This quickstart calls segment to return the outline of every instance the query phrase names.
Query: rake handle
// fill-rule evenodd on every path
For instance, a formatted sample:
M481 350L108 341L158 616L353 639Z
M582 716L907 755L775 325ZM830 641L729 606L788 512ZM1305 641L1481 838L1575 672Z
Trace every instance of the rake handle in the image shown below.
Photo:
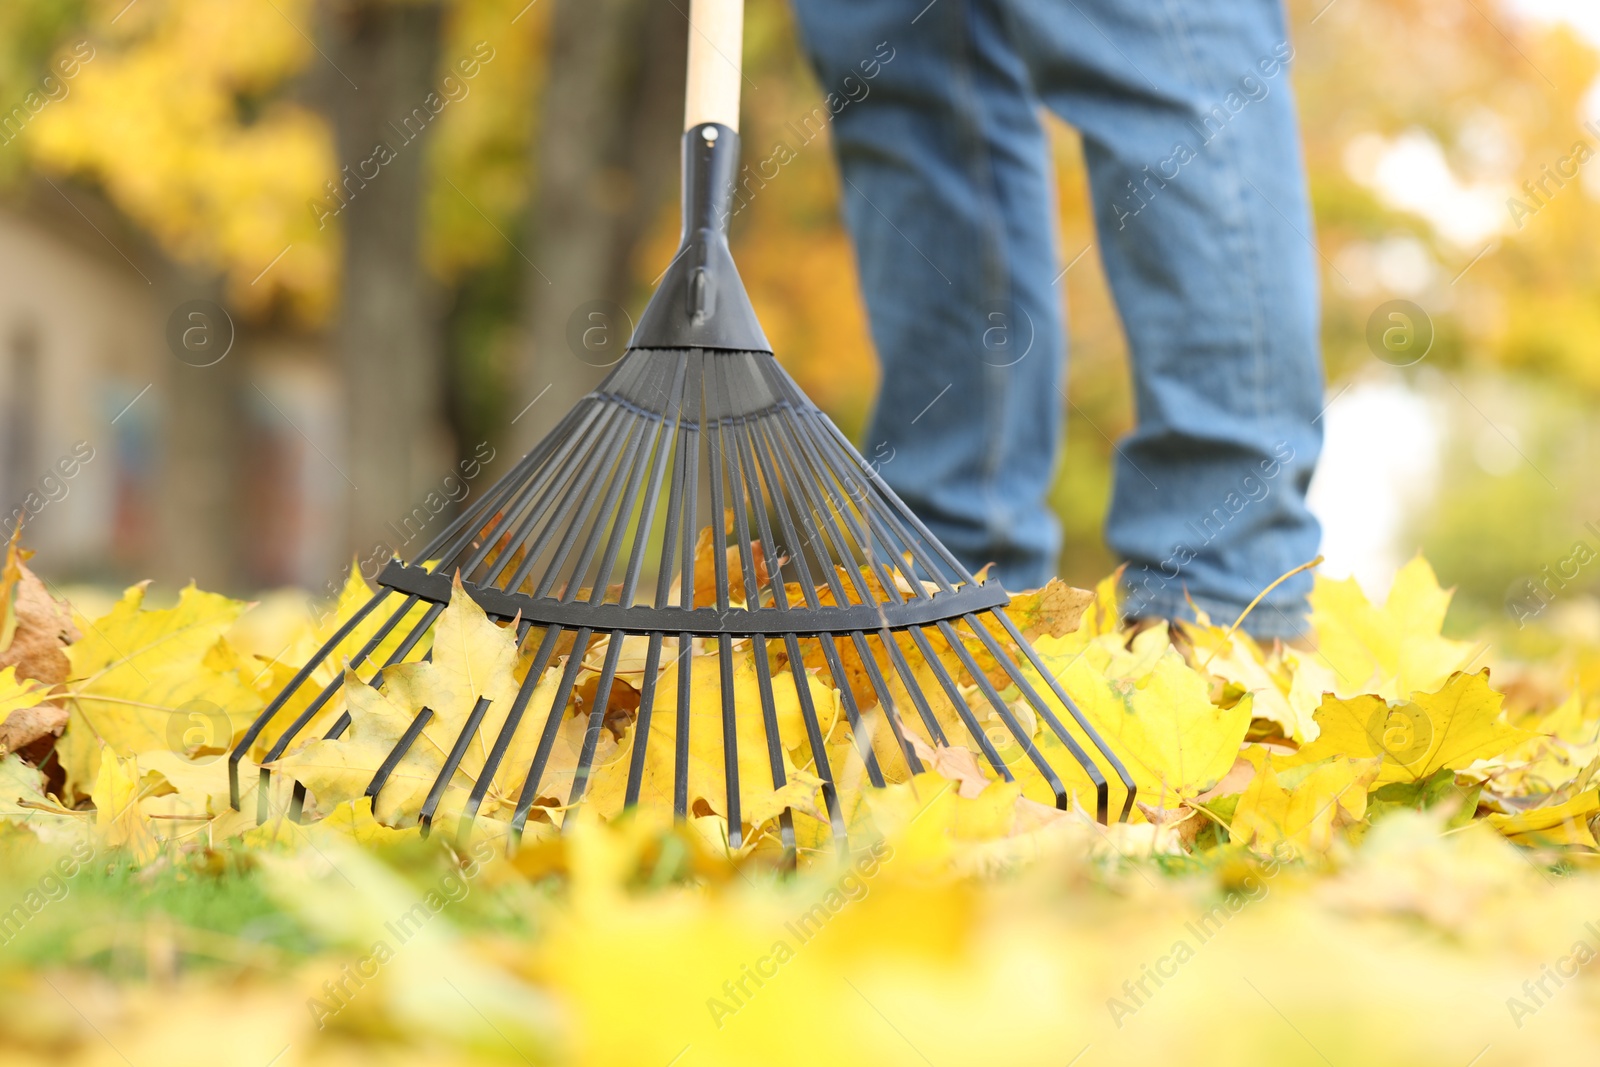
M693 0L690 4L686 94L685 131L705 123L717 123L738 131L742 69L743 0Z

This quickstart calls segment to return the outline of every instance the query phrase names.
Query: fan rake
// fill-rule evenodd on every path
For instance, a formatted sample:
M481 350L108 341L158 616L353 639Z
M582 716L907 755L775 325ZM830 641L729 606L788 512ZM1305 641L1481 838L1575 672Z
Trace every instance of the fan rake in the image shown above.
M778 691L791 676L803 731L802 757L817 780L830 835L843 847L850 829L831 733L849 726L855 768L875 788L920 772L937 746L966 746L1005 782L1024 774L1061 809L1075 801L1069 778L1092 792L1098 820L1110 817L1112 778L1119 782L1125 819L1134 801L1134 782L1004 609L1011 599L996 581L979 581L936 539L775 360L733 264L725 232L737 164L737 74L715 68L739 53L739 0L695 0L691 30L689 127L684 138L684 229L682 243L617 367L555 429L410 561L391 560L378 577L379 588L295 674L240 739L229 759L232 804L241 804L240 764L252 750L262 753L257 815L267 817L271 764L314 738L307 727L331 714L343 686L384 684L382 672L363 682L353 670L394 665L422 655L457 581L488 617L514 629L529 668L492 736L483 728L492 700L478 698L414 816L426 830L451 785L468 790L460 830L474 820L509 753L537 739L510 817L510 834L585 800L603 731L619 728L627 739L623 807L666 802L665 790L645 790L650 745L672 745L670 807L679 818L692 814L690 768L693 691L715 680L720 702L723 814L733 848L757 828L743 818L750 792L783 790L792 774L779 725ZM432 711L423 707L378 768L365 792L375 800L421 745ZM562 722L573 710L588 717L570 778L550 774ZM739 751L759 714L767 774L753 784ZM813 673L837 692L845 723L825 722L810 682ZM736 699L735 651L753 661L758 700ZM785 809L777 820L786 851L795 848L793 813ZM352 727L348 705L322 736L337 740ZM551 670L560 672L553 697L533 694ZM664 668L676 661L675 693L659 692ZM616 722L618 686L635 687L622 718ZM296 783L289 813L299 819L307 790ZM643 671L618 679L625 650ZM344 645L357 633L371 634L352 656ZM594 687L588 701L574 701L581 682ZM461 769L474 744L476 773ZM318 670L339 675L317 689Z

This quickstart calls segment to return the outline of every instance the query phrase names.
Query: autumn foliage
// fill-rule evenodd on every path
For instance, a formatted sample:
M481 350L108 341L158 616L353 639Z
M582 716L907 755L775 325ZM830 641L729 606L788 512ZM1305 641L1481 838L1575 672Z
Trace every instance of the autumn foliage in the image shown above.
M319 619L189 589L161 608L137 585L97 619L76 616L37 582L15 544L6 561L0 701L10 753L0 764L0 848L4 853L0 1015L23 1062L93 1062L106 1039L141 1062L200 1062L162 1003L226 1032L231 1045L317 1064L381 1046L398 1062L668 1063L687 1048L704 1063L955 1062L1057 1063L1088 1046L1138 1058L1180 1054L1192 1038L1229 1051L1219 1062L1466 1062L1487 1043L1515 1063L1542 1063L1595 1025L1585 964L1600 944L1591 928L1600 716L1582 689L1556 701L1498 688L1482 647L1440 635L1449 597L1420 557L1404 567L1386 603L1372 604L1354 583L1319 580L1313 599L1314 648L1262 647L1226 622L1124 631L1110 580L1091 592L1054 585L1015 602L1048 667L1127 762L1140 790L1130 822L1106 827L1044 803L1022 760L1007 784L970 750L914 739L928 770L872 790L849 767L850 738L825 675L809 674L839 765L853 848L843 855L829 846L790 691L777 696L789 784L747 807L745 843L730 850L722 795L718 671L699 671L691 711L691 816L676 824L655 779L637 812L623 813L617 773L632 745L642 658L625 651L586 804L563 803L586 715L582 680L559 732L557 783L517 849L507 851L502 822L530 753L507 758L469 839L449 833L483 753L471 750L425 842L414 811L479 692L504 705L532 659L460 589L432 630L432 654L346 685L353 728L333 742L313 730L276 765L310 787L302 823L275 797L267 821L229 807L224 752L284 680L367 596L359 576ZM375 807L361 792L394 739L424 704L438 717ZM160 902L119 926L103 926L108 879L155 891ZM248 933L196 904L200 899L257 900L278 933ZM108 1004L102 1035L47 1005L57 996ZM783 809L795 820L800 869L785 874L774 831ZM755 710L749 646L735 647L739 708ZM672 713L652 746L670 761ZM533 699L550 701L559 657Z

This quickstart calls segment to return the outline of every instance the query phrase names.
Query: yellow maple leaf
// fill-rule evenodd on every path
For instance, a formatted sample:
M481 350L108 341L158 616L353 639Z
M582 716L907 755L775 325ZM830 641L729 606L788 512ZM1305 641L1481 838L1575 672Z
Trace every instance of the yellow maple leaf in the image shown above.
M352 724L340 738L329 740L310 732L273 766L308 787L315 810L330 811L341 803L362 797L378 768L425 707L433 713L378 796L375 815L387 825L414 825L421 807L480 698L490 702L449 785L440 813L461 810L512 705L519 683L515 670L518 660L514 629L495 624L462 589L457 575L451 601L436 623L431 659L397 664L383 670L379 690L349 671L343 689ZM516 801L511 791L528 769L520 744L512 744L496 773L495 788L484 803L483 814L491 814L503 803ZM546 718L553 695L552 667L540 681L524 716L518 739L524 742Z
M1321 731L1316 740L1302 747L1294 758L1296 763L1310 763L1336 756L1383 759L1375 784L1423 781L1443 768L1460 769L1478 759L1491 758L1534 735L1502 721L1503 696L1489 687L1487 669L1475 674L1455 674L1435 693L1415 693L1409 700L1392 702L1371 694L1344 699L1326 696L1315 717Z
M95 783L90 795L96 809L95 824L97 836L105 847L126 851L136 864L148 863L159 855L161 847L148 818L139 808L143 790L136 756L120 757L108 749L99 760Z
M1196 609L1197 621L1182 624L1183 633L1193 644L1198 665L1206 673L1236 686L1253 696L1253 715L1278 723L1287 737L1301 742L1315 736L1313 713L1321 698L1308 702L1291 699L1293 675L1287 668L1282 651L1267 652L1249 635L1237 630L1230 633L1228 627L1214 624L1203 611Z
M1263 753L1258 762L1257 771L1238 803L1229 829L1234 839L1264 849L1285 841L1303 852L1325 852L1331 844L1334 824L1359 821L1365 814L1368 789L1379 771L1378 759L1352 759L1340 756L1281 769L1275 765L1272 755Z
M794 674L786 666L770 673L780 745L779 758L787 785L775 787L753 647L749 642L732 650L731 668L734 690L736 763L741 804L740 822L757 828L787 807L817 812L815 793L822 780L809 769L812 758ZM719 654L714 647L693 656L688 722L688 804L691 811L727 816L729 812L724 739L724 717ZM646 750L641 795L664 799L674 796L679 674L681 656L661 671ZM826 737L840 715L838 693L809 672L806 685L822 731ZM855 752L847 730L840 730L828 754L834 776L840 777L847 754ZM612 773L620 775L625 769L620 762Z
M1211 788L1233 765L1251 719L1251 700L1247 697L1227 709L1210 703L1206 681L1169 645L1163 632L1152 629L1134 640L1133 649L1123 652L1115 639L1101 638L1079 654L1070 653L1072 639L1041 638L1037 646L1044 661L1111 751L1119 756L1136 783L1141 801L1159 808L1170 808ZM1080 803L1092 806L1093 791L1088 776L1051 730L1041 726L1033 737L1042 754L1060 771ZM1029 669L1030 682L1093 757L1096 753L1044 681ZM1025 783L1025 795L1042 802L1052 801L1031 763L1021 759L1013 769ZM1122 790L1110 773L1113 812L1119 808Z
M1600 790L1590 790L1562 803L1532 809L1512 815L1495 813L1488 816L1488 822L1511 840L1526 844L1545 845L1581 845L1593 849L1600 849L1592 828L1600 812Z
M1471 644L1447 639L1439 635L1452 595L1440 587L1431 565L1418 555L1399 570L1383 607L1372 605L1354 578L1335 581L1318 577L1310 597L1311 621L1318 643L1317 653L1299 655L1296 661L1328 670L1331 691L1344 698L1370 692L1393 701L1409 697L1414 692L1435 692L1453 673L1467 668L1475 650Z
M374 592L363 579L358 562L351 565L344 585L327 609L314 616L308 613L297 624L273 636L270 653L257 653L254 664L240 671L266 702L276 697L306 662L367 604ZM360 621L320 660L310 676L277 711L249 754L258 759L264 756L277 737L317 699L328 684L341 677L350 661L358 656L404 601L394 595ZM360 678L370 680L420 622L429 607L419 600L356 667ZM298 736L307 739L322 735L346 710L346 692L342 686L301 730ZM405 659L420 660L428 647L426 642L417 642ZM251 634L251 644L259 644L262 634Z
M66 650L71 663L67 696L70 719L57 751L67 775L67 790L82 792L97 776L102 745L119 756L185 748L191 713L197 712L216 723L217 740L224 749L262 707L261 696L246 683L221 645L223 635L248 604L187 586L172 609L148 610L143 607L146 585L130 587L107 616L83 626L84 637Z

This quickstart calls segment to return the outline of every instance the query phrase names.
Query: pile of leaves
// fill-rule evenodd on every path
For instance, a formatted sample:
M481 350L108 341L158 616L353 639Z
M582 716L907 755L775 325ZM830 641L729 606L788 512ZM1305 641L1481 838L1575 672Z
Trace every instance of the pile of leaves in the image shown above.
M585 804L565 804L606 647L586 648L535 817L515 850L502 833L532 751L509 753L480 811L477 836L418 835L414 812L480 694L503 706L534 665L532 651L460 593L434 624L431 653L374 672L337 655L318 682L350 670L341 694L276 762L268 819L229 806L226 753L281 685L367 598L359 577L319 616L281 595L253 605L188 587L170 607L148 607L138 585L97 618L80 616L32 574L14 543L0 575L0 1022L11 1062L258 1062L797 1063L1069 1063L1195 1055L1223 1063L1545 1063L1600 1036L1600 1000L1586 966L1600 954L1595 858L1600 851L1600 716L1583 653L1555 665L1500 662L1491 646L1441 636L1450 597L1421 558L1403 567L1385 603L1373 605L1353 581L1317 580L1308 647L1257 644L1231 620L1128 631L1119 617L1114 576L1092 592L1051 585L1014 603L1048 669L1133 774L1139 797L1127 824L1099 826L1079 808L1060 813L1020 750L1006 753L1007 782L953 728L942 746L909 716L903 724L926 770L899 769L863 688L864 736L853 736L826 672L777 672L786 786L748 794L732 848L722 781L720 669L697 666L691 700L691 817L674 823L650 797L671 791L676 656L665 657L644 805L626 813L620 804L644 669L643 650L623 647ZM849 821L850 851L833 847L798 709L795 675L807 678ZM734 648L740 758L754 783L769 773L750 646ZM424 705L436 716L375 807L363 794L375 768ZM438 817L457 816L499 724L489 712ZM529 716L542 723L566 662L557 654L537 681ZM786 810L798 842L798 870L787 870L776 830ZM860 753L881 752L888 787L865 787ZM289 781L309 787L303 821L287 818ZM324 741L325 725L348 710L350 731ZM1012 703L1042 751L1053 738Z

